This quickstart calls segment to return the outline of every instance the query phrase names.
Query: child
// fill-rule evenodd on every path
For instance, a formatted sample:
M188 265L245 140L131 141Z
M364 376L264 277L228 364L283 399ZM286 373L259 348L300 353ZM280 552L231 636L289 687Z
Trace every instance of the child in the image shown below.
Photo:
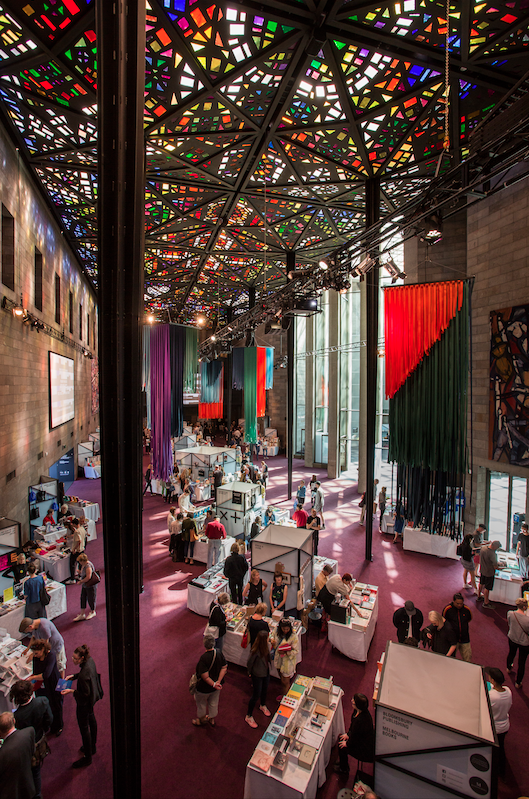
M305 481L302 480L299 485L297 491L297 498L294 504L294 511L299 503L304 507L306 495L306 490Z

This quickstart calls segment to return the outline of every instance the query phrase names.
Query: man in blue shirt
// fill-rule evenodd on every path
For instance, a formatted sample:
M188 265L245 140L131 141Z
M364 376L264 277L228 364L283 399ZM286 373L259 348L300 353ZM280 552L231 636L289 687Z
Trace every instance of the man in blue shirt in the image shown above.
M57 666L62 678L64 678L66 667L66 658L65 647L63 638L52 621L43 618L33 619L26 617L22 621L19 627L19 632L26 634L32 633L32 638L26 649L24 654L28 652L31 643L37 640L45 640L49 641L52 651L56 654Z

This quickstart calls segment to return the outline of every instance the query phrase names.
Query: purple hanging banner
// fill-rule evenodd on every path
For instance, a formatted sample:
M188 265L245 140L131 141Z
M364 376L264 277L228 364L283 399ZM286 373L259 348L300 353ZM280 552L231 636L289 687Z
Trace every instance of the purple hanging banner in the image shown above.
M171 433L171 386L169 325L158 325L151 328L150 353L151 393L151 419L152 455L153 475L156 479L167 480L172 470Z

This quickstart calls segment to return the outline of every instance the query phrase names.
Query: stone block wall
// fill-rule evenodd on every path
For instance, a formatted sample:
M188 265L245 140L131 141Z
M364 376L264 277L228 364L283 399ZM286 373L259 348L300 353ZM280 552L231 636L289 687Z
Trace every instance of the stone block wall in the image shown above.
M93 415L91 405L91 360L79 351L83 347L92 354L97 354L97 312L96 297L34 183L4 131L0 128L0 159L2 166L0 181L0 201L14 219L15 269L14 291L0 283L0 297L19 303L32 315L64 336L64 340L54 338L44 330L38 332L6 309L0 309L0 515L22 522L23 539L27 538L29 529L28 486L37 481L62 454L73 447L77 457L77 443L88 440L88 436L99 424L98 415ZM72 358L75 365L75 419L50 431L48 351ZM42 312L35 304L35 251L42 253ZM60 324L55 322L55 293L56 275L61 279ZM73 303L73 333L70 333L70 291ZM79 325L80 304L83 313L82 340ZM78 350L69 345L69 341L78 345Z

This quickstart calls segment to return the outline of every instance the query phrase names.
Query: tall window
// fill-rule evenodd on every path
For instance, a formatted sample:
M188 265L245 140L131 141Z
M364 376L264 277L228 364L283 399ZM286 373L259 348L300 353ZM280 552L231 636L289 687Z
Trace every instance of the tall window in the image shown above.
M37 310L42 311L43 305L42 300L43 296L42 291L43 258L39 250L35 247L34 274L34 304Z
M73 310L73 292L69 291L69 331L72 335L74 331Z
M2 204L2 238L1 245L2 267L2 282L8 289L15 290L14 248L14 219Z
M60 325L61 323L61 281L59 275L55 274L55 322Z
M79 306L79 339L82 340L83 336L83 307L82 302Z
M340 445L340 471L346 471L358 465L360 392L360 351L361 347L360 322L360 287L357 282L353 282L350 290L340 296L340 352L339 356L340 364L340 392L339 396L340 408L340 425L339 429Z
M294 317L291 323L295 323L295 362L294 371L295 379L294 422L295 426L294 435L294 451L297 457L304 457L305 451L305 431L306 377L306 319L302 317Z
M90 346L90 315L91 314L87 313L87 345Z
M328 465L328 426L329 404L329 355L328 351L329 343L329 305L328 294L326 290L322 296L320 303L323 313L313 317L314 329L314 407L315 411L314 422L314 462L323 465Z

